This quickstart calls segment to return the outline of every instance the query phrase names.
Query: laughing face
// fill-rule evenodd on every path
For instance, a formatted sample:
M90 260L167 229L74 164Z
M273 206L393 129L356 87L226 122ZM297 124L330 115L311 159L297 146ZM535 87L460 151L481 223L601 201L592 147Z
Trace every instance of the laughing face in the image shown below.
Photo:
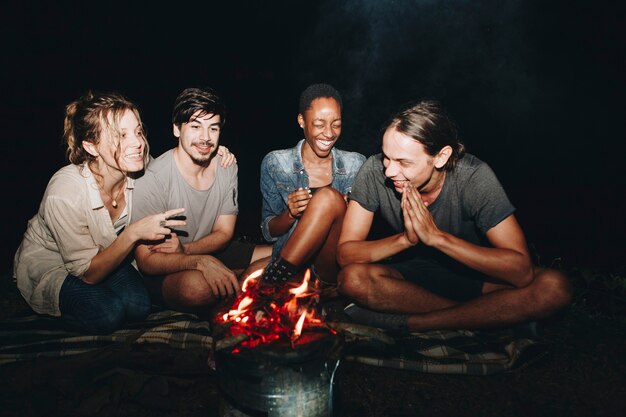
M311 106L302 114L298 114L298 122L303 129L307 145L318 157L323 158L327 157L341 134L341 109L339 103L333 98L320 97L311 102Z
M101 166L99 170L103 172L107 169L118 170L124 172L136 172L141 171L144 167L146 147L146 141L142 126L134 112L130 110L126 110L118 120L117 125L110 114L108 117L108 122L103 124L103 134L102 139L97 146L85 143L90 153L101 156L102 163L107 166Z
M183 124L179 127L176 125L173 126L174 135L179 138L179 147L197 164L203 165L207 163L217 151L219 144L219 137L221 129L221 124L220 115L208 114L203 114L200 110L191 117L189 122Z
M397 193L402 193L407 182L414 186L422 193L429 193L434 192L441 187L445 174L440 170L448 160L451 150L448 145L435 155L430 155L423 144L393 128L388 128L384 134L382 150L383 154L383 163L385 170L385 176L391 180Z

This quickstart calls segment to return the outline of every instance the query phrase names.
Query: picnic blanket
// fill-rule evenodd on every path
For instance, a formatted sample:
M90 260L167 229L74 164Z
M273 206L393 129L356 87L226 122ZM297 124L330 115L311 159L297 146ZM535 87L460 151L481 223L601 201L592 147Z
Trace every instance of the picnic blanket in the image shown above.
M60 320L46 316L32 315L0 321L0 365L17 361L45 357L61 357L74 355L118 344L165 344L178 349L199 348L212 349L213 343L209 323L198 319L195 315L167 310L151 313L145 320L127 324L126 327L108 335L85 335L68 330Z
M344 359L369 365L395 368L427 373L446 374L488 375L515 369L546 353L545 346L530 337L517 337L506 333L459 331L433 331L392 337L394 342L390 344L363 343L353 346L346 350ZM165 310L152 313L146 320L127 324L125 328L108 335L85 335L68 330L60 320L45 316L33 315L0 321L0 365L13 362L43 357L49 358L70 356L118 345L161 344L178 349L202 348L210 351L215 347L209 323L192 314Z
M393 345L379 345L373 348L369 346L354 349L346 355L346 359L369 365L409 370L427 373L442 374L486 375L499 373L516 369L542 357L547 353L546 346L535 338L515 336L509 332L477 332L466 330L457 330L453 331L432 331L401 336L395 336Z

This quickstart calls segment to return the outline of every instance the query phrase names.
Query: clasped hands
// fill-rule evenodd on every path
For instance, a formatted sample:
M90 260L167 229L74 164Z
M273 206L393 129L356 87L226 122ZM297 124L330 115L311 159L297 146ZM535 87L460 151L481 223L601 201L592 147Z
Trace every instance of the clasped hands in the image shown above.
M410 245L414 246L421 242L427 246L431 246L436 236L441 233L428 209L428 204L423 201L419 192L416 188L407 181L402 194L401 205L403 214L404 226L404 236Z

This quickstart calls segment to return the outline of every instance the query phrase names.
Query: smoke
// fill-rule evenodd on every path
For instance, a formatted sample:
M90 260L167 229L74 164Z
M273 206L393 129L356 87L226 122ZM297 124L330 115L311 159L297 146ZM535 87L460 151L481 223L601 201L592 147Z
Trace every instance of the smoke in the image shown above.
M467 0L361 1L350 0L341 2L327 1L318 8L314 28L302 39L299 55L294 62L294 73L299 75L302 85L321 80L333 83L344 97L344 122L343 147L356 149L366 154L377 152L380 138L379 130L395 109L406 102L427 98L440 100L456 118L463 132L480 132L478 121L483 114L498 122L494 130L506 127L511 119L527 116L537 90L533 76L533 59L529 55L527 32L528 15L520 0L474 2Z

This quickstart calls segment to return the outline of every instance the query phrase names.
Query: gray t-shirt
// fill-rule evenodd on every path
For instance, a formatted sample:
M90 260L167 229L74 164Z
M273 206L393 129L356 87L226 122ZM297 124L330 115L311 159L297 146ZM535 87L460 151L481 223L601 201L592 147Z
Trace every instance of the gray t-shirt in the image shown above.
M185 208L186 225L175 231L179 236L180 242L185 243L195 241L211 233L216 220L221 215L238 215L238 169L236 163L226 168L219 166L221 156L217 155L217 165L215 179L211 187L206 190L198 190L191 187L179 172L174 159L172 149L151 161L144 175L135 181L135 190L132 208L132 221L137 221L145 216L177 208Z
M436 225L442 230L469 242L483 246L489 246L484 234L514 212L514 208L494 173L488 165L471 154L466 154L452 171L447 172L443 188L436 200L428 206ZM393 233L401 233L404 229L401 202L401 195L396 192L385 176L381 153L368 158L361 168L354 182L350 199L356 201L368 211L379 212L381 216L391 227ZM449 266L456 270L463 269L458 263L440 252L419 244L405 253L411 258L420 258Z

